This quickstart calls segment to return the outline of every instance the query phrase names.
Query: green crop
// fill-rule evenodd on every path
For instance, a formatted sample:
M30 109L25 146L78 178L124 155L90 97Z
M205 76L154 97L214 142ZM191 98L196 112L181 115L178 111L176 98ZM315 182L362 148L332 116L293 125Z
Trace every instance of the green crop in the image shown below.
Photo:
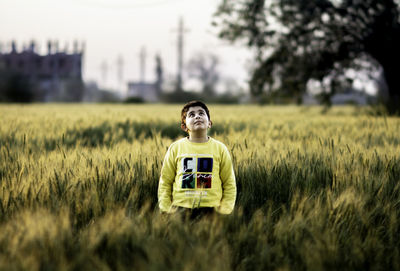
M217 215L196 221L186 221L175 215L162 215L157 208L157 186L163 158L168 147L173 141L185 135L180 129L180 105L0 105L0 270L185 270L400 270L400 118L373 116L363 109L352 107L337 107L324 114L319 107L209 106L213 125L208 134L227 144L232 156L237 180L238 194L234 213L228 216Z

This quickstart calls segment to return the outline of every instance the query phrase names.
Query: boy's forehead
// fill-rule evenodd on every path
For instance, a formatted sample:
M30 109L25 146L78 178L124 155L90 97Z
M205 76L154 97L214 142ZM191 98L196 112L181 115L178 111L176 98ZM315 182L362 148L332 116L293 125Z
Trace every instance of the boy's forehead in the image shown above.
M189 107L187 112L190 113L188 112L196 111L194 112L198 111L202 111L207 112L200 106L192 106L194 107Z

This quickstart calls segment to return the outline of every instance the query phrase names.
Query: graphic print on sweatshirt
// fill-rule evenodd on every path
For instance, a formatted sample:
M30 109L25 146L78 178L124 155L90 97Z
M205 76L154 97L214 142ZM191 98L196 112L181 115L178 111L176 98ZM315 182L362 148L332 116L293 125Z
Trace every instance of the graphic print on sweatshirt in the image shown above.
M204 188L208 189L212 187L212 177L213 163L213 159L214 158L210 157L187 156L182 158L182 177L181 188L190 189L200 188Z

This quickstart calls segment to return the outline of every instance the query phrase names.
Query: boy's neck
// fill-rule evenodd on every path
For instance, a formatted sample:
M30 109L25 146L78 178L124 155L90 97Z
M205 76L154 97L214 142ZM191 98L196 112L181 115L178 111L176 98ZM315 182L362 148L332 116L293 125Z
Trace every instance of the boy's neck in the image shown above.
M204 133L199 134L195 133L189 133L189 135L188 139L190 142L199 143L204 143L208 141L209 139L209 138L206 133L202 134Z

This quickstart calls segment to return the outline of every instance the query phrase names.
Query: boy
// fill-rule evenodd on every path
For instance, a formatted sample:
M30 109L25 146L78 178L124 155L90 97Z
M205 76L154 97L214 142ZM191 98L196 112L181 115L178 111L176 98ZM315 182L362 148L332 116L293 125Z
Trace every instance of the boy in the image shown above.
M236 183L231 158L229 152L224 144L208 136L207 131L212 125L208 108L202 101L192 101L184 105L181 114L181 128L188 133L188 137L183 138L171 144L165 156L161 172L158 190L158 198L159 206L162 212L173 213L178 209L196 212L203 211L207 213L215 211L222 214L230 214L234 207L236 196Z

